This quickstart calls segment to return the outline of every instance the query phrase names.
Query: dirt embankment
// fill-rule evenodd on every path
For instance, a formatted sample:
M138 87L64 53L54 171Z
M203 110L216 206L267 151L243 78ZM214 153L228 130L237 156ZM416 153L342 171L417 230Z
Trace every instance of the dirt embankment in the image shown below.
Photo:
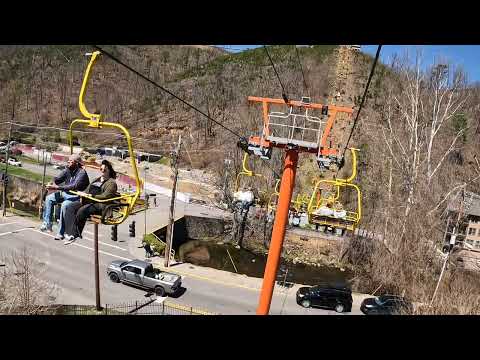
M31 210L35 209L39 209L41 201L42 188L40 184L34 181L14 176L9 175L9 179L7 191L8 200L11 204L12 202L16 203L19 202L24 207ZM3 185L0 189L0 195L3 191ZM3 198L3 194L0 198L0 203Z

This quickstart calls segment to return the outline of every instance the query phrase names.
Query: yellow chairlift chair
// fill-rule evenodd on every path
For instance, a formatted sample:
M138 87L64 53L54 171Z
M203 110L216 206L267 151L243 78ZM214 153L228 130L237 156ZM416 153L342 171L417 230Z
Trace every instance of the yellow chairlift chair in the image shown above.
M92 68L97 58L100 54L99 50L87 55L92 56L85 72L79 98L79 108L85 119L76 119L70 124L69 133L69 141L72 154L73 152L72 131L74 126L78 124L97 129L101 129L107 127L119 129L124 135L127 141L132 171L134 176L136 185L134 191L128 192L118 193L116 197L105 200L100 200L88 195L78 194L83 197L99 203L106 203L108 204L103 211L101 218L101 223L107 225L117 225L121 223L131 214L145 209L145 201L139 198L142 186L142 183L138 175L135 156L130 135L127 129L120 124L112 122L105 122L102 115L90 113L85 106L84 101L86 91Z
M346 230L354 231L361 218L361 192L359 187L351 182L356 176L357 158L356 153L359 149L350 148L352 159L352 175L346 179L320 180L316 182L315 186L308 205L308 213L309 223L328 228L334 229L339 236ZM351 211L345 210L343 205L339 200L341 191L345 191L348 187L356 191L357 200L355 209ZM333 187L334 192L327 192L320 187L326 185L331 188Z

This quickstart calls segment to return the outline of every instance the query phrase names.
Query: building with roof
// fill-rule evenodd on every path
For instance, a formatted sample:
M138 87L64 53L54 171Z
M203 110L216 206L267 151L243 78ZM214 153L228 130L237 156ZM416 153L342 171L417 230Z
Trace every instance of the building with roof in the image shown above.
M469 191L464 191L447 205L447 213L450 218L451 223L455 224L460 211L460 217L464 219L460 225L459 225L457 241L463 241L466 248L476 251L480 251L480 195Z

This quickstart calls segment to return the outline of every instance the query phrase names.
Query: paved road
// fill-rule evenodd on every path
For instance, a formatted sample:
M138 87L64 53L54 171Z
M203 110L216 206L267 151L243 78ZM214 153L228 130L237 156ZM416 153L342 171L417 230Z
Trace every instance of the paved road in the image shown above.
M13 250L17 250L26 245L39 261L45 264L44 278L58 287L55 302L67 304L95 304L93 242L93 225L88 224L85 231L85 238L66 246L60 241L54 241L53 236L36 231L40 223L18 216L10 216L0 219L0 254L7 254ZM224 282L209 278L186 275L183 281L184 293L177 298L170 300L176 303L222 314L254 314L258 301L259 290L239 286L233 282ZM99 233L99 248L101 299L102 304L115 304L145 300L145 291L124 285L110 282L105 272L108 263L117 259L133 259L131 251L139 241L127 238L128 223L119 225L119 242L110 241L110 227L100 226ZM270 314L336 314L331 311L316 309L303 309L295 303L295 293L297 286L286 292L275 291ZM358 301L355 301L353 314L359 313Z
M43 165L40 165L23 161L22 162L22 167L25 169L35 173L42 174L43 174ZM55 169L52 165L47 165L46 170L46 175L54 176L58 175L60 170Z

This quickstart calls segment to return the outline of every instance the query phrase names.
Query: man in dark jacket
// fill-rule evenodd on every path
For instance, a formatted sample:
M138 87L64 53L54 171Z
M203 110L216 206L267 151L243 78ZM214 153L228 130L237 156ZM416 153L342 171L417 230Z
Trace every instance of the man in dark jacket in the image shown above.
M47 190L57 190L46 197L43 210L43 223L40 230L45 231L52 231L52 214L55 204L61 203L60 219L58 233L55 239L59 240L64 238L65 227L64 218L65 208L70 204L79 200L79 196L71 193L70 191L82 191L86 189L89 184L89 180L88 175L82 167L80 155L71 155L68 161L67 168L61 172L58 176L53 179L54 183L46 186Z

